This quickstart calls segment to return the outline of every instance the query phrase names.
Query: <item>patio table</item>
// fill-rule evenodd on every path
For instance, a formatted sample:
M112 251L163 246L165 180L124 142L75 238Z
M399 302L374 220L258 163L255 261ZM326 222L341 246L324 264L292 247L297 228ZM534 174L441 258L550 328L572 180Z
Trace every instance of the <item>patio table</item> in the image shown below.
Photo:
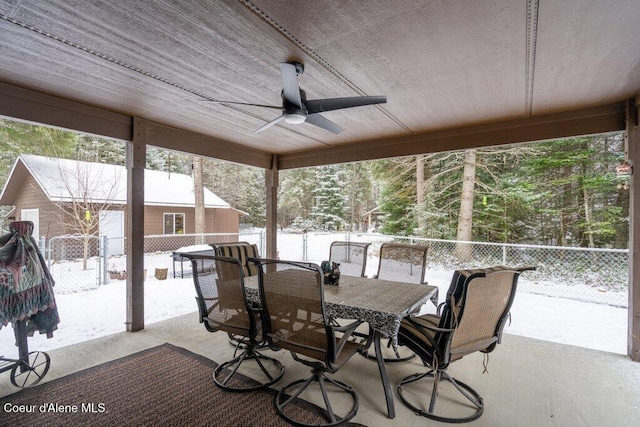
M350 319L363 321L368 323L373 333L373 341L376 351L376 358L385 394L388 417L395 418L395 410L392 391L386 371L384 360L381 349L381 337L391 337L395 346L397 342L397 335L402 319L420 308L436 291L436 287L423 284L416 284L369 278L365 277L341 276L338 285L324 285L325 307L328 315L338 319ZM257 299L257 275L245 278L248 297ZM281 274L286 281L287 270L268 274Z

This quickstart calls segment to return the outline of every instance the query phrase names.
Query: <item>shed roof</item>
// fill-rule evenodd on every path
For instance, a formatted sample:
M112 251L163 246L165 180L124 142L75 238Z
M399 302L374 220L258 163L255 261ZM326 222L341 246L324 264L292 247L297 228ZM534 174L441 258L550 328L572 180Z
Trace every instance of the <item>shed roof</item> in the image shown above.
M95 203L108 203L125 205L127 201L127 177L126 168L118 165L53 158L22 153L16 160L0 197L0 205L12 205L20 189L19 183L23 182L27 174L31 174L51 202L62 202L75 200L85 196ZM158 206L191 207L195 206L194 187L192 177L184 174L145 169L145 205ZM232 208L229 204L208 189L204 188L205 208Z

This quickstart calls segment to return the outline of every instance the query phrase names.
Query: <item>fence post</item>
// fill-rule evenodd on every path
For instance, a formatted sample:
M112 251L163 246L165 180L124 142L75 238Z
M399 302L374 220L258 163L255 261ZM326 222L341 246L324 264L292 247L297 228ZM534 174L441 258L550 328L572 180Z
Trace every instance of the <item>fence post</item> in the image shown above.
M502 246L503 250L502 253L503 251L502 263L503 265L507 265L506 258L507 260L507 248L506 244L503 244Z
M308 242L308 234L306 230L304 231L303 232L302 250L303 254L303 260L306 261L307 259L308 251L307 253L308 247L307 248Z
M102 280L98 283L105 284L109 284L108 265L108 259L109 249L108 238L106 235L102 237L102 244L100 250L100 256L102 268L101 267Z
M53 238L52 238L46 243L48 246L48 247L45 251L46 255L47 265L48 269L51 269L51 265L52 249L51 247Z
M40 236L39 249L44 258L45 256L46 258L46 237L44 236Z

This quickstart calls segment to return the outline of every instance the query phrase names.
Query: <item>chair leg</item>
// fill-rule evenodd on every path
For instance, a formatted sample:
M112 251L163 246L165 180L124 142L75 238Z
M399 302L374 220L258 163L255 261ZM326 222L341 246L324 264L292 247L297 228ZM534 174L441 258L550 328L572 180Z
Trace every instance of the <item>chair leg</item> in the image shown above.
M256 350L254 345L248 343L245 350L238 356L218 366L215 370L213 376L215 384L219 387L227 391L238 392L244 392L257 390L268 387L278 381L284 375L284 366L277 360L271 357L266 356ZM249 361L253 361L257 364L264 376L264 380L253 380L239 379L240 374L239 369L242 364Z
M350 420L356 415L359 404L358 397L354 390L349 386L341 382L325 376L324 370L314 369L311 377L295 381L282 388L275 398L275 403L278 414L288 422L298 426L335 426L340 425ZM320 422L311 424L296 420L294 416L295 412L295 406L290 411L286 408L310 386L315 383L318 383L325 405L322 409L323 416L327 421L326 423ZM351 395L353 403L349 413L343 417L338 416L334 411L330 400L327 387L332 386Z
M444 370L438 371L434 374L433 369L423 373L414 374L406 377L401 380L397 388L398 394L401 401L418 415L442 422L455 423L463 423L472 421L477 419L483 414L484 405L482 397L472 388L468 385L452 377ZM466 417L449 417L436 414L436 401L440 392L439 388L441 381L447 381L452 384L457 391L468 401L472 403L474 412L470 415ZM408 395L403 394L403 386L419 381L424 379L428 379L433 382L430 400L426 412L423 408L424 403L413 403L409 401ZM463 404L463 400L458 403ZM421 393L414 393L418 395Z

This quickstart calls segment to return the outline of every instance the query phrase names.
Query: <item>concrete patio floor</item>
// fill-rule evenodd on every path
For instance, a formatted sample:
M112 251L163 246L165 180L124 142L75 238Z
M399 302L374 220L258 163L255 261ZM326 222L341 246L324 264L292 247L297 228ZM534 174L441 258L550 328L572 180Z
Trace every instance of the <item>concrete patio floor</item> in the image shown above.
M480 353L468 356L452 365L449 370L452 375L475 388L485 400L485 411L480 419L467 425L482 426L635 426L640 418L640 363L632 362L627 356L505 334L502 344L489 356L488 373L483 374L483 357ZM197 320L197 314L193 313L146 326L145 330L134 333L124 332L70 346L48 351L52 361L51 368L44 381L48 381L166 342L183 347L220 363L231 358L234 351L224 333L209 333ZM360 398L360 409L353 421L370 426L419 426L441 424L415 415L398 400L395 388L398 381L404 376L425 370L418 360L387 365L387 371L394 389L397 416L392 420L387 418L384 397L376 363L356 354L334 377L354 387ZM295 362L287 352L279 351L279 359L287 366L285 375L275 388L280 387L296 379L309 376L309 368ZM10 376L8 372L0 374L0 397L20 391L10 384ZM209 377L211 372L202 372Z

